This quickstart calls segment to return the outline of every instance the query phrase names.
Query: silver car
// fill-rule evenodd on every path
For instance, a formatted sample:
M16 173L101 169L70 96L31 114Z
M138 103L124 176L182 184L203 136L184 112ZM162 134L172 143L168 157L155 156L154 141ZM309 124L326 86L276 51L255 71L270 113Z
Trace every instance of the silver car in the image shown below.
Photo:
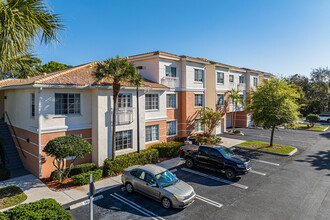
M153 199L161 202L162 206L167 209L171 208L184 208L191 204L194 200L196 195L193 188L189 185L183 181L179 180L176 176L166 169L156 165L149 164L144 166L138 165L132 166L125 169L121 179L128 193L133 193L131 192L136 191Z

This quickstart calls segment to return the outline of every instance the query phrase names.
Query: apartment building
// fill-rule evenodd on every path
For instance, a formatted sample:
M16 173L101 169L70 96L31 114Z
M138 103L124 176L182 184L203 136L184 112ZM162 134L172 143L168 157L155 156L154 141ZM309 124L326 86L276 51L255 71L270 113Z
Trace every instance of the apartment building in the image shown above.
M123 84L118 101L116 132L116 155L137 151L137 138L140 139L141 150L155 143L171 141L178 137L185 137L205 131L199 122L198 111L205 107L215 108L220 107L224 109L223 123L216 130L216 135L225 132L226 128L231 126L231 115L234 110L228 97L228 91L232 88L239 89L242 96L246 96L253 88L271 75L260 71L235 67L201 58L182 56L158 51L128 57L129 61L133 63L144 78L138 98L134 87L128 83ZM113 109L112 94L112 79L98 81L93 74L96 63L89 63L67 69L25 79L8 79L0 81L0 116L8 126L14 141L14 145L26 169L39 178L48 177L53 170L53 159L43 153L43 149L48 141L56 137L71 135L76 135L89 141L94 147L93 153L78 161L77 163L92 162L102 167L104 159L111 156L112 129L111 118ZM248 112L244 111L244 106L237 106L236 126L248 126L249 122ZM139 115L137 115L137 99L139 99ZM141 134L137 137L137 129L138 125ZM136 122L139 116L139 126ZM69 157L66 163L70 163Z

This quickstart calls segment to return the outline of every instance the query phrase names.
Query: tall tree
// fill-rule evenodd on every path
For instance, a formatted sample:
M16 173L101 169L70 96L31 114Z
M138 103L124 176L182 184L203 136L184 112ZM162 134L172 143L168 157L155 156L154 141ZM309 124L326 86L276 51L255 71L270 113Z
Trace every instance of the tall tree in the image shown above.
M221 124L223 113L221 110L221 108L217 108L216 110L206 107L205 109L199 110L200 119L199 119L201 124L204 125L205 125L206 135L210 137L213 136L213 132L216 127Z
M318 68L313 70L311 73L311 77L312 85L314 89L315 93L315 96L319 98L322 103L322 110L323 112L328 111L330 111L330 69L328 68Z
M143 78L140 73L136 73L132 78L130 81L136 88L137 107L137 152L140 153L140 126L139 117L140 119L139 112L139 87L141 86L143 79Z
M21 57L30 56L34 42L39 38L42 43L49 44L58 41L58 32L63 29L62 20L59 15L51 12L51 11L43 0L1 0L0 4L0 70L1 78L6 77L16 77L20 75L17 72L19 66L25 65L25 71L29 62L23 63L26 61Z
M247 107L247 111L253 111L252 115L252 119L255 124L260 125L266 129L271 129L270 146L273 146L273 140L275 128L282 125L293 125L299 118L299 106L296 100L300 98L300 95L295 87L287 83L284 79L272 78L271 80L265 81L263 85L259 86L256 91L252 91L253 100Z
M232 89L228 91L229 93L229 98L232 99L233 102L234 112L232 115L232 128L235 129L236 119L236 113L238 105L239 104L243 106L245 105L244 102L244 98L239 94L239 90Z
M118 55L116 58L112 58L108 59L103 62L97 63L96 69L94 73L96 77L100 80L108 78L112 79L113 97L113 110L112 114L113 118L112 123L112 160L115 160L115 152L116 148L115 144L116 132L116 118L117 102L122 83L131 81L137 73L135 68L133 64L128 62L127 58L121 58L120 59Z
M51 61L43 65L38 65L36 68L37 71L41 73L47 73L59 70L61 70L72 67L71 65L68 65L53 61Z

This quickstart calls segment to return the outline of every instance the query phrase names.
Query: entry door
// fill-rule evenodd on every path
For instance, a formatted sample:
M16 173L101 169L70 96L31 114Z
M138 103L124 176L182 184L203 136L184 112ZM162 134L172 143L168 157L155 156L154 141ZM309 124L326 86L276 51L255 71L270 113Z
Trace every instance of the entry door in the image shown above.
M222 123L220 124L216 127L216 134L221 134L222 132Z
M226 128L232 127L232 123L231 120L232 122L231 118L232 120L231 116L233 116L231 114L227 114L226 119Z

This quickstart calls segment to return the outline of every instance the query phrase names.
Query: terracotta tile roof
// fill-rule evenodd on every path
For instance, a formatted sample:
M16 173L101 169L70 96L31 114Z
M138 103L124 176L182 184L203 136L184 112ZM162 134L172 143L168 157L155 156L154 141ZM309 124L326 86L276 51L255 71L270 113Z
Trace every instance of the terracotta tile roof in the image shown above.
M266 72L252 69L246 68L241 68L247 71L258 73L269 75L273 76L273 74Z
M25 79L8 79L0 81L0 87L5 88L3 87L19 86L39 84L48 85L64 85L85 86L91 86L95 85L100 86L108 86L112 85L113 80L109 78L110 79L104 79L99 81L93 74L96 62L93 62L70 68L63 70L57 71ZM160 88L169 88L165 86L145 79L144 80L141 87ZM121 86L132 86L132 84L128 82L123 82Z

